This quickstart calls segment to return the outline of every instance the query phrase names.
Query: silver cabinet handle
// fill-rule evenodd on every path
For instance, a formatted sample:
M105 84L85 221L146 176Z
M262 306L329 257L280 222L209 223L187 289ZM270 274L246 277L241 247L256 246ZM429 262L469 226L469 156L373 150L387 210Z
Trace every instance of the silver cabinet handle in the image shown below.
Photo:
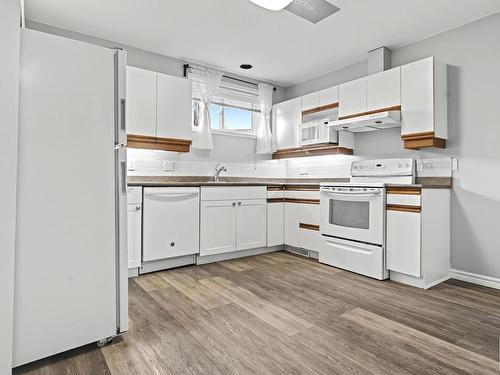
M238 206L241 206L241 202L238 202Z
M235 207L236 206L236 202L232 202L232 206Z

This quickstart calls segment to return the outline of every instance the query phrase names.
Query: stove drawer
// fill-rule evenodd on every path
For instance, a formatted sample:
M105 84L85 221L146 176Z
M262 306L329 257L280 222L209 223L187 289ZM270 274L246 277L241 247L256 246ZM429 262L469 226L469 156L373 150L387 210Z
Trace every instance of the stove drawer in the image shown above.
M388 272L385 267L385 256L383 247L371 245L322 236L322 243L319 255L319 262L381 280L388 278Z

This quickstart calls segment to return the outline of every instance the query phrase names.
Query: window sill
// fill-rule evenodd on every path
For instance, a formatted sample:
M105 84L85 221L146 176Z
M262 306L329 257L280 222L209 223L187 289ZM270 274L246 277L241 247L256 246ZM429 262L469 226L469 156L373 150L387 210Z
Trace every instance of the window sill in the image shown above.
M228 131L214 130L213 130L210 132L214 135L219 135L244 138L256 139L258 137L254 134L250 133L244 133ZM193 132L198 132L197 130L193 130Z

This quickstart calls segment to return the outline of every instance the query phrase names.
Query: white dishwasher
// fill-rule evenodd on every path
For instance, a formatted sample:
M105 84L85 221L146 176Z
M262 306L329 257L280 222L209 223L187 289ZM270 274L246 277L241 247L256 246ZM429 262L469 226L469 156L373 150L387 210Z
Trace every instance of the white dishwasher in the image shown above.
M143 262L172 258L199 253L199 231L200 189L196 187L152 187L144 189L143 212Z

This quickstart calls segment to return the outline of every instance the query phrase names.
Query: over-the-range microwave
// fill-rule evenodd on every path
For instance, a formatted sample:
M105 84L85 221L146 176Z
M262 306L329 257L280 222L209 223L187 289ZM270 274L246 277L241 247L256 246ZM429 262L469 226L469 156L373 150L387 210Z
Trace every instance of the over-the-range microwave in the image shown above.
M338 143L338 132L334 129L328 125L330 119L324 119L320 120L316 120L300 124L300 131L299 138L301 146L326 143Z

